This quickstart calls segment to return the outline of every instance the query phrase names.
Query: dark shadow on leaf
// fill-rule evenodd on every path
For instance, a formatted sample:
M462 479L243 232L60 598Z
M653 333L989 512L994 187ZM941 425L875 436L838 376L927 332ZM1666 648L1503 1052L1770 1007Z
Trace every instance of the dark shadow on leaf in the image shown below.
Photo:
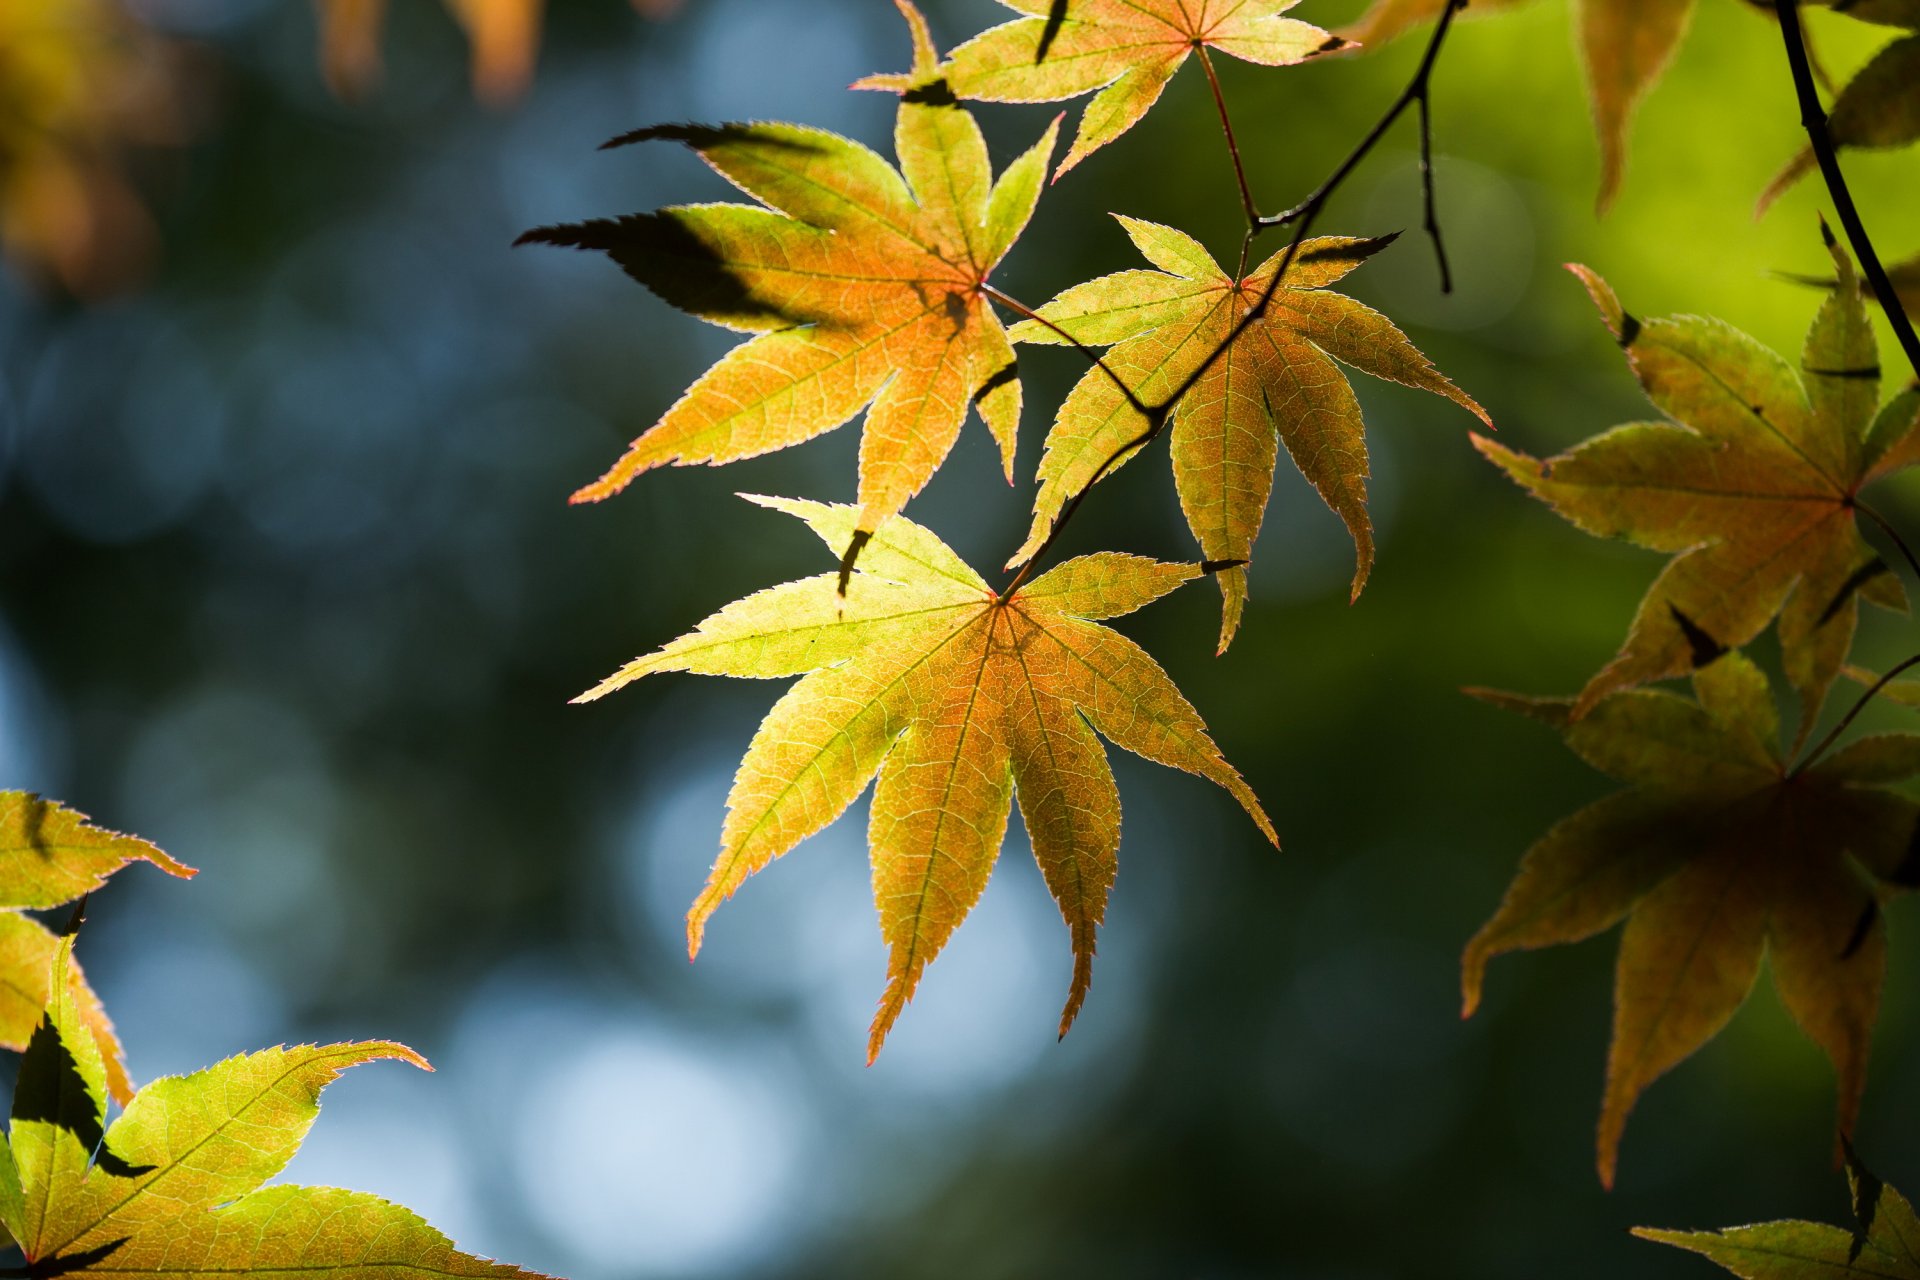
M1883 574L1892 571L1883 559L1876 557L1849 576L1823 611L1816 624L1816 628L1824 626L1835 617L1844 606L1866 583Z
M604 252L629 276L672 305L708 319L758 329L791 328L818 320L755 294L727 262L671 210L530 229L516 239L513 245L540 244Z
M909 89L902 94L901 102L934 107L956 107L960 104L944 77Z
M1683 634L1689 646L1692 665L1696 669L1706 666L1726 653L1727 648L1675 606L1669 603L1670 615Z
M606 150L652 140L680 141L697 151L729 142L753 141L756 145L805 153L821 154L825 148L800 138L774 136L750 125L738 124L707 125L692 123L671 123L645 127L614 137L601 144L599 149Z
M83 1271L107 1259L127 1243L131 1237L124 1237L74 1254L57 1255L31 1263L19 1273L31 1280L48 1280L71 1273Z
M1045 60L1064 23L1069 0L1052 0L1037 48L1034 62L1037 66Z
M1849 1142L1844 1149L1852 1179L1853 1209L1858 1225L1849 1250L1848 1265L1852 1267L1869 1241L1884 1187L1880 1179L1862 1165Z
M1010 361L988 377L974 394L973 401L977 404L994 391L1003 386L1018 381L1018 368L1016 362Z
M1852 958L1866 941L1879 917L1879 908L1877 900L1869 896L1847 942L1838 958L1843 962Z
M50 862L53 854L46 842L45 829L47 818L55 806L37 795L29 795L25 802L23 821L23 834L27 846Z
M101 1172L118 1177L139 1177L158 1166L134 1166L119 1158L104 1145L102 1103L91 1094L73 1056L50 1019L43 1018L32 1035L22 1061L13 1103L13 1122L40 1121L67 1131L82 1148L94 1154L94 1163Z

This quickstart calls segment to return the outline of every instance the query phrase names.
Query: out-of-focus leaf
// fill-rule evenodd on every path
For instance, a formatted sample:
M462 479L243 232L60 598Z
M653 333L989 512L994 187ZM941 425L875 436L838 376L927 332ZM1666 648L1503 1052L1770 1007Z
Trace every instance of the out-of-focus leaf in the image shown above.
M1002 598L928 530L896 516L875 532L841 596L834 573L780 585L726 606L685 636L631 663L580 698L589 701L650 673L674 670L762 678L802 675L765 717L734 778L718 859L688 918L689 952L698 953L707 919L751 875L839 816L878 773L869 830L875 900L889 952L888 983L870 1032L870 1062L931 962L978 900L995 863L1016 791L1036 859L1071 933L1076 966L1060 1032L1077 1016L1090 980L1095 938L1115 875L1120 810L1114 779L1094 732L1136 754L1211 779L1236 797L1271 841L1278 838L1250 788L1220 754L1198 714L1144 650L1097 621L1132 612L1200 574L1201 568L1106 552L1067 561ZM860 523L858 508L776 498L751 499L803 519L842 558Z
M1000 0L1022 16L987 31L954 49L943 72L950 91L964 99L1026 103L1060 101L1095 92L1083 113L1073 144L1056 171L1055 178L1131 128L1155 103L1175 73L1196 50L1210 49L1265 66L1289 65L1344 47L1348 42L1307 23L1281 16L1298 0ZM914 87L906 77L881 75L857 81L855 87L906 91Z
M1306 240L1264 313L1216 360L1176 406L1170 448L1182 509L1208 561L1249 560L1271 490L1279 443L1350 531L1358 552L1351 593L1357 598L1371 570L1375 548L1364 496L1368 462L1361 408L1337 362L1451 399L1491 425L1485 411L1438 371L1386 317L1328 287L1389 242L1332 237ZM1158 405L1221 348L1270 286L1284 249L1236 283L1192 237L1171 228L1123 217L1121 223L1143 255L1160 270L1127 270L1068 289L1038 310L1049 324L1024 320L1011 331L1016 341L1059 344L1063 333L1089 345L1113 345L1105 364L1144 404ZM1039 468L1040 488L1028 538L1011 562L1018 565L1037 552L1066 503L1087 486L1122 466L1149 423L1106 372L1094 367L1074 387L1056 415ZM1218 573L1224 603L1219 648L1224 652L1239 624L1247 596L1247 569L1235 564Z
M125 171L127 156L134 147L178 144L187 132L177 49L125 12L115 0L5 0L0 5L0 247L16 265L82 298L97 298L127 289L145 273L159 247L154 223Z
M470 48L470 76L475 96L491 105L504 106L521 99L531 84L538 56L546 0L442 0L467 35ZM380 42L389 0L316 0L320 26L321 69L330 89L343 100L363 97L376 86L383 72ZM634 9L644 16L662 20L679 8L679 0L632 0Z
M826 131L782 123L654 127L615 140L673 139L683 142L766 207L725 204L671 207L653 214L535 229L520 241L602 250L660 297L714 323L759 334L712 367L602 478L573 495L574 502L602 500L657 465L720 464L788 447L838 427L868 407L859 463L860 530L870 532L921 489L950 451L971 406L995 436L1010 482L1022 395L1013 350L981 287L1031 215L1059 121L993 183L985 143L975 119L939 86L939 61L918 10L900 0L914 38L914 91L902 96L896 126L899 172L866 147Z
M1616 975L1614 1024L1596 1151L1601 1180L1611 1186L1626 1118L1644 1088L1716 1035L1744 1000L1766 952L1780 997L1798 1023L1831 1059L1839 1078L1838 1129L1847 1134L1858 1112L1886 965L1881 898L1916 881L1912 849L1920 805L1887 787L1920 774L1920 734L1864 737L1799 771L1789 770L1780 752L1774 702L1763 673L1736 651L1694 672L1695 701L1652 689L1614 694L1574 721L1571 700L1538 700L1528 709L1560 722L1566 743L1590 765L1632 785L1563 820L1529 850L1498 911L1465 948L1462 977L1465 1013L1478 1007L1486 963L1501 953L1583 940L1625 920ZM1499 694L1507 707L1524 701Z
M1624 538L1674 557L1647 591L1618 655L1587 684L1574 708L1581 715L1607 693L1684 673L1752 640L1777 615L1787 673L1801 699L1801 734L1811 726L1852 642L1859 597L1896 610L1907 604L1899 579L1861 537L1856 519L1858 494L1868 483L1920 461L1920 422L1905 395L1878 407L1878 352L1851 260L1831 243L1838 282L1815 317L1797 370L1744 334L1715 320L1684 316L1643 321L1626 314L1605 282L1585 268L1573 268L1586 284L1648 397L1671 421L1620 426L1544 462L1478 437L1479 449L1529 491L1590 534Z
M1836 147L1885 148L1904 146L1920 138L1920 34L1898 38L1886 46L1839 91L1828 115L1828 131ZM1811 147L1801 151L1768 185L1759 200L1758 211L1764 213L1776 199L1817 164Z
M59 942L53 956L50 1000L21 1065L0 1189L0 1217L35 1275L117 1275L176 1280L253 1275L308 1275L356 1280L435 1275L517 1280L534 1274L465 1254L411 1212L364 1194L323 1188L259 1186L286 1166L317 1116L320 1091L348 1066L383 1058L428 1065L405 1046L387 1042L282 1048L236 1057L190 1076L159 1079L137 1093L110 1127L106 1125L104 1066L66 979L73 943Z
M1692 14L1693 0L1574 0L1576 28L1601 155L1601 175L1597 203L1603 212L1616 197L1625 169L1628 140L1635 110L1668 66L1685 35ZM1449 0L1376 0L1357 21L1337 33L1365 46L1377 46L1415 27L1429 24L1446 10ZM1468 13L1509 9L1520 0L1474 0Z

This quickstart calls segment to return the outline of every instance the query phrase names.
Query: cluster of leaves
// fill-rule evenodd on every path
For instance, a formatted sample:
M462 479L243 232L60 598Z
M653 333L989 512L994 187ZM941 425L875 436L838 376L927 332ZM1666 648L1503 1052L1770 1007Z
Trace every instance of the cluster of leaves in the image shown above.
M887 986L868 1042L872 1059L923 971L984 890L1016 793L1034 852L1069 929L1076 962L1061 1033L1082 1005L1118 846L1118 797L1097 738L1221 783L1277 844L1266 814L1156 663L1098 620L1126 614L1206 571L1218 576L1225 600L1219 645L1224 651L1244 615L1247 562L1266 507L1281 443L1355 537L1357 596L1373 562L1363 415L1338 362L1445 397L1488 420L1387 318L1329 288L1389 241L1305 236L1235 279L1186 233L1123 216L1120 224L1155 270L1128 270L1071 288L1036 310L1005 296L989 280L1028 222L1048 176L1060 121L994 179L981 131L964 100L1056 101L1094 92L1056 177L1138 121L1182 63L1215 50L1265 65L1294 64L1345 42L1282 14L1291 1L1014 0L1020 16L940 56L919 10L898 0L912 37L912 69L855 84L899 94L894 167L861 144L819 129L771 123L653 126L610 141L678 140L760 204L702 204L528 231L527 241L603 252L661 298L705 320L756 335L720 359L575 502L604 499L655 466L729 462L800 443L866 412L855 505L753 499L804 519L841 559L841 569L742 599L587 693L591 699L655 670L801 679L769 712L737 773L713 875L688 916L690 950L697 951L707 918L747 877L841 814L877 774L870 833L875 898L890 953ZM999 592L900 511L942 464L971 410L991 432L1013 480L1022 394L1014 342L1076 345L1095 365L1059 406L1044 448L1030 534L1007 565L1018 574ZM1099 553L1032 576L1054 533L1087 491L1170 425L1176 489L1204 559L1184 565ZM1023 318L1008 330L995 304Z
M1851 260L1828 240L1838 276L1810 331L1797 369L1733 328L1698 316L1637 320L1594 273L1576 266L1647 396L1668 421L1623 425L1545 462L1477 438L1480 449L1518 483L1581 528L1674 555L1644 597L1619 654L1570 700L1481 695L1551 723L1587 763L1633 785L1560 823L1529 851L1499 910L1467 947L1462 973L1467 1013L1478 1004L1485 962L1498 953L1584 939L1625 920L1617 971L1613 1036L1597 1142L1600 1177L1610 1185L1626 1116L1644 1088L1719 1032L1746 996L1765 950L1784 1003L1839 1073L1839 1132L1853 1129L1885 966L1881 899L1920 882L1913 846L1920 806L1887 787L1920 774L1920 735L1873 735L1828 754L1834 734L1793 763L1782 749L1773 696L1762 671L1737 651L1773 622L1801 714L1792 747L1799 753L1852 646L1859 600L1905 609L1900 580L1860 536L1861 489L1920 460L1920 391L1908 389L1880 405L1877 347ZM1691 671L1695 699L1638 686Z
M321 1090L350 1065L393 1058L432 1069L409 1048L389 1041L281 1048L238 1056L189 1076L161 1078L135 1091L113 1030L72 956L74 937L55 935L17 908L55 906L83 897L131 861L146 861L178 877L195 873L144 840L91 826L81 814L25 793L0 791L0 901L13 908L0 914L0 1043L23 1052L7 1136L0 1144L0 1240L21 1250L29 1276L96 1274L183 1280L253 1274L302 1274L358 1280L419 1275L544 1280L535 1274L460 1252L416 1214L374 1196L331 1188L263 1185L291 1160L316 1117ZM123 1108L109 1125L109 1101Z

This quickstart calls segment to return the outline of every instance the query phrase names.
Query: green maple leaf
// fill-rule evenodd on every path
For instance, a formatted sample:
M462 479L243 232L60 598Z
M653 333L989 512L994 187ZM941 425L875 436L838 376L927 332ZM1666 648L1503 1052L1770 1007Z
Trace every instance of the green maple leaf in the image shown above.
M1158 100L1169 81L1192 54L1212 49L1259 65L1292 65L1349 43L1311 24L1280 16L1298 0L1000 0L1022 16L991 29L954 49L944 70L946 84L960 98L1013 103L1055 102L1094 93L1082 116L1074 141L1055 178L1134 126ZM906 91L914 87L903 77L882 75L865 78L854 87Z
M373 1196L330 1188L262 1185L292 1158L316 1116L320 1091L348 1066L384 1058L428 1065L405 1046L384 1042L279 1048L232 1058L192 1075L159 1079L137 1092L111 1126L106 1123L105 1065L66 980L73 945L69 938L56 947L49 986L54 993L22 1061L7 1141L0 1145L0 1221L25 1256L29 1276L124 1276L152 1280L199 1280L246 1275L335 1277L339 1280L406 1280L423 1276L541 1280L533 1273L464 1254L412 1212Z
M878 774L869 829L875 900L889 953L887 988L870 1031L871 1062L931 962L978 900L996 861L1015 792L1037 861L1070 931L1076 964L1060 1034L1076 1017L1090 982L1095 936L1114 880L1120 803L1108 762L1094 734L1147 758L1206 777L1231 792L1275 844L1273 828L1247 784L1220 754L1197 713L1148 654L1098 621L1132 612L1200 574L1200 567L1107 552L1068 560L1002 598L930 531L896 516L874 534L840 594L840 575L824 574L770 588L725 607L678 640L634 661L578 699L589 701L651 673L674 670L760 678L803 676L768 712L741 763L728 799L719 857L688 917L689 953L698 954L707 919L747 878L838 817ZM749 497L801 519L843 559L858 529L857 508L785 499Z
M1899 37L1881 49L1836 95L1827 118L1828 134L1837 148L1894 148L1920 140L1920 33ZM1783 193L1817 165L1811 146L1801 151L1768 185L1758 203L1762 213ZM1881 16L1881 21L1898 21L1899 25L1920 26L1920 11Z
M0 1048L25 1049L48 1001L47 981L57 943L54 933L22 911L59 907L103 886L110 875L132 862L143 861L183 879L196 873L145 840L92 825L85 815L26 792L0 790ZM123 1053L112 1025L76 963L67 968L76 1010L97 1041L112 1096L123 1103L133 1096Z
M1172 228L1121 216L1122 227L1156 270L1126 270L1068 289L1038 310L1048 324L1026 319L1011 331L1018 342L1061 344L1066 334L1087 345L1110 346L1104 369L1089 369L1063 402L1047 438L1030 532L1011 565L1035 555L1067 503L1088 485L1111 474L1132 457L1149 422L1115 383L1115 376L1142 402L1160 404L1211 358L1206 371L1174 408L1170 449L1182 510L1208 561L1248 561L1267 505L1281 443L1330 508L1346 523L1358 551L1352 594L1356 599L1371 570L1375 550L1365 491L1368 461L1361 408L1339 364L1452 399L1490 425L1486 412L1439 372L1389 319L1329 287L1391 241L1324 237L1304 241L1263 315L1214 358L1270 286L1284 249L1235 282L1194 239ZM1225 602L1218 647L1224 652L1240 622L1247 596L1247 569L1236 564L1217 575Z
M895 133L900 171L862 145L827 131L787 124L672 125L641 129L608 146L661 138L681 141L762 205L708 204L528 231L519 241L605 251L632 277L678 307L719 325L758 334L711 368L597 481L574 494L575 502L600 500L655 466L725 463L788 447L834 429L868 408L859 461L860 528L867 533L920 490L945 458L972 406L996 438L1010 481L1022 395L1012 347L983 290L990 273L1025 227L1037 200L1059 123L993 182L985 142L973 117L940 88L938 57L917 9L902 1L914 38L913 91L902 96Z
M1847 1277L1872 1277L1881 1280L1920 1280L1920 1221L1907 1198L1869 1172L1850 1148L1846 1152L1847 1176L1857 1226L1851 1229L1800 1220L1786 1220L1709 1232L1696 1232L1635 1228L1635 1236L1697 1252L1746 1280L1843 1280Z
M1544 462L1477 436L1476 446L1520 485L1590 534L1620 537L1674 556L1644 596L1618 655L1586 685L1575 708L1579 715L1607 693L1678 674L1752 640L1776 616L1788 676L1801 700L1801 736L1810 728L1852 642L1860 597L1894 610L1907 606L1901 582L1860 536L1857 517L1861 489L1920 460L1920 398L1903 393L1876 410L1880 371L1875 341L1851 261L1829 240L1838 276L1808 335L1798 370L1744 334L1715 320L1686 316L1640 321L1626 314L1604 280L1576 266L1648 397L1671 421L1622 425Z
M1808 766L1789 768L1780 752L1774 702L1762 672L1736 651L1694 672L1695 702L1664 691L1636 690L1607 697L1576 721L1573 701L1469 691L1558 726L1569 747L1594 767L1632 785L1563 820L1529 850L1496 915L1471 939L1463 958L1464 1009L1469 1016L1479 1004L1486 963L1501 953L1583 940L1625 920L1617 968L1614 1024L1597 1146L1600 1177L1611 1186L1626 1118L1643 1089L1718 1033L1746 997L1766 953L1781 998L1796 1021L1830 1058L1839 1077L1838 1129L1847 1134L1857 1114L1885 968L1881 898L1920 879L1913 846L1920 805L1887 787L1920 774L1920 734L1866 736Z

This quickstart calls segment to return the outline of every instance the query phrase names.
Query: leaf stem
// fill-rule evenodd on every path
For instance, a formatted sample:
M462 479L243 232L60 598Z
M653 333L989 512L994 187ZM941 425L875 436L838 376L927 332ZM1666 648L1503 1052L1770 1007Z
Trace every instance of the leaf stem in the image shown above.
M1796 0L1774 0L1804 127L1833 204L1853 252L1911 367L1920 378L1920 336L1909 319L1868 235L1842 171L1819 96Z
M1897 676L1920 663L1920 654L1915 654L1892 667L1869 687L1841 719L1808 754L1804 759L1789 772L1789 777L1796 777L1814 765L1881 690Z
M982 282L980 286L982 292L1026 319L1041 325L1056 334L1077 350L1110 379L1131 407L1144 416L1151 417L1154 412L1153 406L1146 405L1106 362L1101 354L1081 341L1057 323L989 283Z
M1205 43L1196 39L1194 47L1208 83L1221 125L1232 164L1242 206L1250 230L1258 226L1261 220L1257 205L1252 195L1241 155L1222 88Z
M1268 309L1298 257L1302 244L1328 202L1409 106L1419 104L1421 112L1426 223L1440 261L1444 289L1451 283L1433 207L1427 124L1427 102L1432 71L1456 15L1466 7L1468 0L1451 0L1441 14L1412 78L1379 120L1326 180L1299 204L1281 214L1261 216L1255 212L1219 86L1203 47L1199 52L1217 101L1250 222L1243 244L1238 278L1244 279L1248 252L1257 234L1268 227L1293 225L1296 231L1257 301L1237 320L1225 338L1158 405L1147 405L1093 352L1054 323L1017 304L989 286L983 286L992 296L1064 337L1108 374L1133 408L1147 419L1146 429L1111 453L1059 510L1045 539L1019 567L1005 593L1018 589L1059 536L1094 486L1129 456L1153 441L1171 420L1175 407Z

